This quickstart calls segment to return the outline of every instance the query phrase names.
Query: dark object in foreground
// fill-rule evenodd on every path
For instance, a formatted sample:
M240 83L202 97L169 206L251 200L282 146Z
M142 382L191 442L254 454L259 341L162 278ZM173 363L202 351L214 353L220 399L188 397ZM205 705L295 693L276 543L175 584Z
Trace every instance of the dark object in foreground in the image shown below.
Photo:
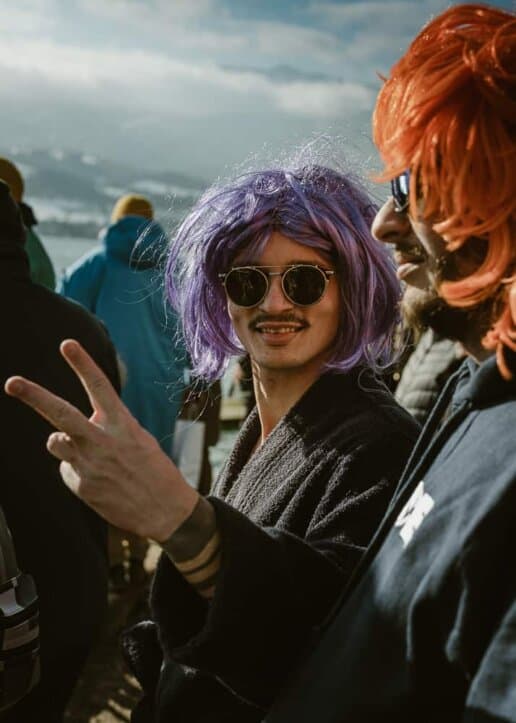
M29 693L2 716L2 723L59 722L103 617L107 603L107 552L105 523L70 492L60 479L58 462L46 450L45 443L53 427L5 394L0 394L0 419L2 426L0 445L1 470L0 503L12 534L20 568L34 578L39 598L41 649L41 679ZM80 383L59 354L59 345L62 340L73 335L80 339L114 383L118 386L118 372L115 352L102 325L82 307L59 296L31 280L24 245L25 234L18 211L4 184L0 184L0 314L4 342L0 359L0 375L3 380L19 371L63 395L87 414L91 414L91 406Z
M0 508L0 712L4 711L26 695L39 680L39 629L37 592L32 577L21 572L18 567L12 540L4 515Z

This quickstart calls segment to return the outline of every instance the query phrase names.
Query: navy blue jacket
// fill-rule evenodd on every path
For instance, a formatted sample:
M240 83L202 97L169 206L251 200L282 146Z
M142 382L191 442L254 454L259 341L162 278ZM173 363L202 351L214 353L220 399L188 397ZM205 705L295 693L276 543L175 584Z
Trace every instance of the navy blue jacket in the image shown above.
M470 359L461 367L453 383L449 384L425 427L398 488L397 494L370 548L325 629L316 635L313 652L294 676L265 720L269 723L340 723L428 722L507 723L516 720L516 379L503 381L492 357L478 368ZM445 423L440 426L441 417L451 402Z

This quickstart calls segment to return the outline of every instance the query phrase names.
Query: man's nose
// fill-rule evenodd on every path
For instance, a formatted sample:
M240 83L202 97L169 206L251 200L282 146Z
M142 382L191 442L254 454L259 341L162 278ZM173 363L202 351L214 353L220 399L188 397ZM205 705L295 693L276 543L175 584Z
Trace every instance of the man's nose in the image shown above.
M397 238L406 234L411 229L409 218L407 212L397 212L394 207L394 202L391 196L378 211L371 227L372 235L379 241L386 243L395 243Z
M281 276L275 274L269 276L269 287L266 295L258 307L263 311L269 313L277 313L292 309L293 305L291 301L284 294L281 282Z

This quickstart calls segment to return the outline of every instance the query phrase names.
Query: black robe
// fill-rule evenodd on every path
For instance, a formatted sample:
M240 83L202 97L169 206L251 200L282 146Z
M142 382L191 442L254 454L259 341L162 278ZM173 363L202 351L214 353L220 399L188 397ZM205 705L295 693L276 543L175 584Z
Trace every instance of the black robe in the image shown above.
M214 598L209 604L190 587L164 554L160 559L151 596L154 623L144 623L124 639L127 655L147 694L133 715L133 721L186 722L219 721L239 723L260 720L283 680L309 642L316 626L323 620L362 555L384 513L418 432L417 425L368 370L355 370L347 374L323 374L273 430L261 448L250 457L260 431L256 409L248 418L210 498L215 507L223 543L223 560Z

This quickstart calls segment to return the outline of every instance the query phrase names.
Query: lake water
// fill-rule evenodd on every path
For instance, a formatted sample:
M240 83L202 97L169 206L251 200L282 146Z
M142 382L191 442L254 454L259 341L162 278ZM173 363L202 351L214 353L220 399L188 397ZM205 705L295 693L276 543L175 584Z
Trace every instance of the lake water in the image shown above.
M67 267L95 246L99 242L95 239L87 239L49 236L45 235L42 239L44 245L54 265L56 276L59 277Z

